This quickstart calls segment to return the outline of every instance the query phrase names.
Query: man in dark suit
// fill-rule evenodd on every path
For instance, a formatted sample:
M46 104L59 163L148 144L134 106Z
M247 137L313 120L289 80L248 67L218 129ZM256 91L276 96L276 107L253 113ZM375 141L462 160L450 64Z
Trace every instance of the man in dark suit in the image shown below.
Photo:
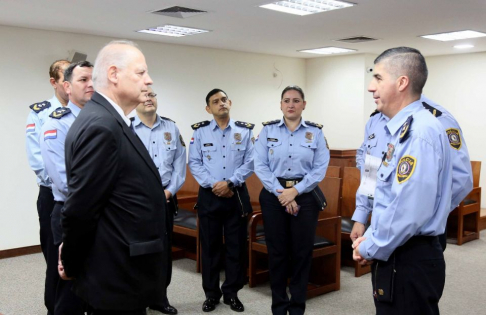
M148 86L152 84L143 54L133 43L126 41L114 41L105 46L98 54L93 71L95 93L74 122L66 138L66 167L69 192L62 215L63 243L60 248L59 274L63 279L76 278L72 290L89 304L92 315L133 315L146 314L147 305L160 304L166 288L166 273L163 265L167 263L170 250L167 246L166 200L159 173L141 140L136 135L128 115L138 104L147 100Z

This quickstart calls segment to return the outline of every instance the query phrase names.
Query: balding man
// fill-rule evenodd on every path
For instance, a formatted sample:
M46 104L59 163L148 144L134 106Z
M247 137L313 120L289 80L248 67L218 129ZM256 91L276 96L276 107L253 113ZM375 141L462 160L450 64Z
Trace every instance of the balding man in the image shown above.
M142 141L136 135L128 115L138 104L147 100L148 86L152 84L143 53L130 41L114 41L105 46L98 54L93 71L93 77L95 92L70 128L66 140L66 172L69 192L62 214L63 242L60 249L60 274L63 279L76 278L73 287L74 292L89 304L92 314L134 315L145 314L147 305L161 304L166 288L166 266L169 253L166 224L166 198L159 173Z

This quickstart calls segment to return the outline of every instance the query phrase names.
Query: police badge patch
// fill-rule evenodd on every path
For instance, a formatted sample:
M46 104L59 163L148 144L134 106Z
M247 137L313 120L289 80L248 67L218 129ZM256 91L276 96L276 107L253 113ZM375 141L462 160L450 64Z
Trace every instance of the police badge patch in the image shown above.
M416 164L416 160L413 156L406 155L401 158L398 164L396 176L397 176L397 180L399 184L400 184L408 180L412 175L414 171Z
M164 132L164 140L167 141L167 144L171 144L170 143L172 139L171 133L169 132Z
M179 138L182 146L185 147L186 146L184 141L182 135L180 135Z
M460 133L458 129L452 128L450 128L446 130L446 131L448 138L450 144L452 148L458 150L461 148L462 144Z

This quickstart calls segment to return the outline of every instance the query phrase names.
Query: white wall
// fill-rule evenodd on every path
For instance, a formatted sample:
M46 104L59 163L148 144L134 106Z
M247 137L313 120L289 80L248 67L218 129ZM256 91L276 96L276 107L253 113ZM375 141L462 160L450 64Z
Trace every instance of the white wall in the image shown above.
M429 77L424 90L424 94L449 110L455 117L461 126L468 148L471 160L482 161L482 169L480 181L480 186L483 187L482 192L482 201L483 208L486 203L486 145L486 53L482 53L450 55L446 56L438 56L426 58L429 70Z
M48 80L48 68L54 60L68 57L70 49L88 53L88 60L93 62L99 49L112 39L104 37L0 26L0 68L2 72L0 79L0 104L3 117L0 127L0 159L2 163L4 176L0 184L1 199L0 208L0 250L34 245L39 244L36 204L38 189L36 185L35 176L28 166L24 147L25 124L30 104L50 98L54 94ZM140 41L138 43L145 54L159 102L159 113L176 121L187 144L192 134L190 124L212 118L204 110L206 93L216 87L226 90L233 102L232 117L236 119L256 123L255 135L261 130L261 122L280 117L279 100L281 90L287 85L296 84L305 88L305 61L301 59L183 46L169 45ZM275 66L279 71L277 77L273 76Z

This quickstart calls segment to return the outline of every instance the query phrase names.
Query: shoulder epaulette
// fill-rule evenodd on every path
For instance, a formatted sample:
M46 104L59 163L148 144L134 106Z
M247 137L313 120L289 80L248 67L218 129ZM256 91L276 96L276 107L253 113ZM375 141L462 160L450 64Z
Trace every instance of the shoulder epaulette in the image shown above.
M50 107L52 107L51 106L50 102L46 101L43 101L45 102L35 103L29 106L34 112L38 113Z
M235 124L236 125L240 127L242 127L247 128L251 130L253 129L255 125L250 123L240 121L236 121Z
M265 122L262 122L263 126L265 126L275 124L280 122L281 120L279 119L274 120Z
M402 126L400 133L399 139L399 143L403 143L404 141L408 139L410 133L411 127L413 121L413 117L414 116L410 115Z
M49 117L57 119L59 119L65 115L72 112L71 111L69 108L65 107L59 107L49 115Z
M210 121L206 121L208 120L204 121L191 125L191 128L194 130L198 129L198 128L206 126L210 124Z
M435 117L439 117L443 114L442 113L441 111L437 109L425 102L422 102L423 105L425 109L429 110Z
M311 126L318 127L316 128L322 129L323 127L323 125L321 124L316 123L309 121L305 121L305 123Z
M171 120L171 119L166 117L160 116L161 119L167 120L172 122L175 123L175 121Z
M372 111L372 114L369 116L372 117L380 112L377 110L376 109L373 113Z

